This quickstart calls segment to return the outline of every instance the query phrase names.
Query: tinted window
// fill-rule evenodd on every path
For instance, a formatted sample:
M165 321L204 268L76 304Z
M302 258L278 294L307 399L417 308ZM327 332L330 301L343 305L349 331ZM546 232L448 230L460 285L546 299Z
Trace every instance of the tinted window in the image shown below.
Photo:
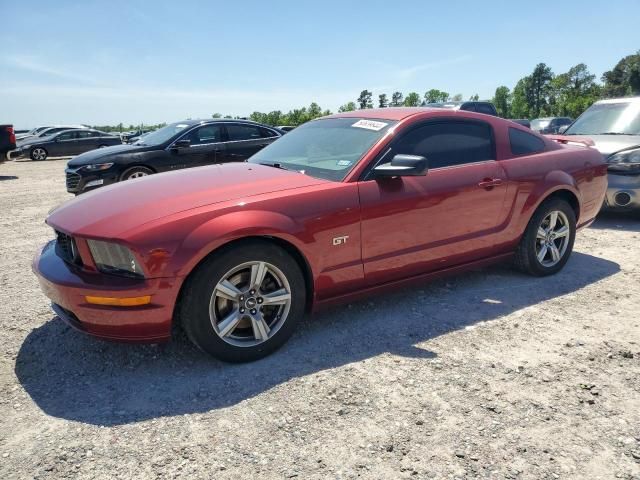
M557 123L561 126L566 125L568 125L573 122L572 121L570 118L560 118Z
M77 137L81 139L84 139L97 136L97 135L94 134L94 132L86 131L81 131L77 132Z
M266 128L265 128L260 128L260 131L263 138L269 138L274 137L279 135L274 131Z
M253 140L262 138L259 127L250 125L236 124L228 124L227 127L228 136L230 141Z
M185 138L190 140L192 145L206 144L211 143L216 143L221 141L221 129L220 125L205 125L194 130L188 134Z
M464 104L459 108L462 110L474 112L477 112L475 104L471 104Z
M544 141L536 136L520 130L512 128L509 128L509 135L511 150L514 155L522 155L538 153L544 150L545 146Z
M491 115L495 115L495 112L491 105L487 104L476 104L476 112Z
M430 168L436 168L495 159L493 144L493 137L491 127L483 122L447 122L427 124L411 131L401 138L393 148L396 154L406 154L423 156L428 159Z
M56 137L58 141L72 140L76 138L76 132L68 132L60 134Z

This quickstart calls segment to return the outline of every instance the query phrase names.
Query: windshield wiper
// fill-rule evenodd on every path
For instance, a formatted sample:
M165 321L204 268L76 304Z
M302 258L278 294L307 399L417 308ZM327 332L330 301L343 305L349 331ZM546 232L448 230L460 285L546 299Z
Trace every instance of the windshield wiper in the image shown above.
M260 165L263 165L272 167L288 171L296 171L297 173L297 170L290 169L286 167L285 167L280 163L275 162L273 163L265 163L259 162Z

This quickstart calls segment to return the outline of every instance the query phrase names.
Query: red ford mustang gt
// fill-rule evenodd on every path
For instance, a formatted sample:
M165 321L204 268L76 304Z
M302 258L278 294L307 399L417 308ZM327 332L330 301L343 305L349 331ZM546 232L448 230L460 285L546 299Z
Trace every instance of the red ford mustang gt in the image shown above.
M208 353L227 361L250 361L270 353L286 341L305 312L321 306L438 275L512 258L521 270L539 276L557 273L570 257L577 228L590 224L602 205L606 187L606 166L600 153L585 145L564 145L507 120L470 112L435 109L390 108L351 112L323 118L300 126L244 163L216 165L151 176L100 189L59 206L46 220L58 237L38 251L32 266L57 315L78 329L102 338L126 341L158 342L170 339L173 322L180 322L193 342Z

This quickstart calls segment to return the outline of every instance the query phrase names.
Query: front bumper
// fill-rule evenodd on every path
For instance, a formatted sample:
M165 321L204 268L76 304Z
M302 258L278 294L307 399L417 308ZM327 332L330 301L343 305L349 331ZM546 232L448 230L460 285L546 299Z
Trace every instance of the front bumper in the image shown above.
M92 173L83 172L81 168L68 168L65 170L66 180L66 188L69 193L78 194L104 186L118 182L118 173L115 171L111 171L114 167L108 170Z
M162 278L141 280L87 271L79 267L68 264L55 253L55 240L44 245L37 253L32 264L32 268L37 277L43 292L53 302L53 311L71 326L88 334L105 339L128 342L151 343L163 342L170 339L173 313L181 282L179 278ZM151 295L151 304L135 307L113 307L88 304L85 299L86 295L93 296L116 297L134 297Z
M608 177L608 187L605 199L604 208L610 210L626 211L640 209L640 175L620 175L609 172Z

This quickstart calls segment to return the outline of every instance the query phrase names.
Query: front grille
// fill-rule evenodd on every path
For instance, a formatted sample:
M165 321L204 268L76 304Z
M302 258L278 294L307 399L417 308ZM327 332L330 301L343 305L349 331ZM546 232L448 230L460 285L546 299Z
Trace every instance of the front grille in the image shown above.
M66 186L67 190L77 190L81 177L80 175L74 172L71 172L67 171L66 174Z
M62 232L56 231L56 253L66 262L78 265L82 264L80 256L74 239L70 236Z

